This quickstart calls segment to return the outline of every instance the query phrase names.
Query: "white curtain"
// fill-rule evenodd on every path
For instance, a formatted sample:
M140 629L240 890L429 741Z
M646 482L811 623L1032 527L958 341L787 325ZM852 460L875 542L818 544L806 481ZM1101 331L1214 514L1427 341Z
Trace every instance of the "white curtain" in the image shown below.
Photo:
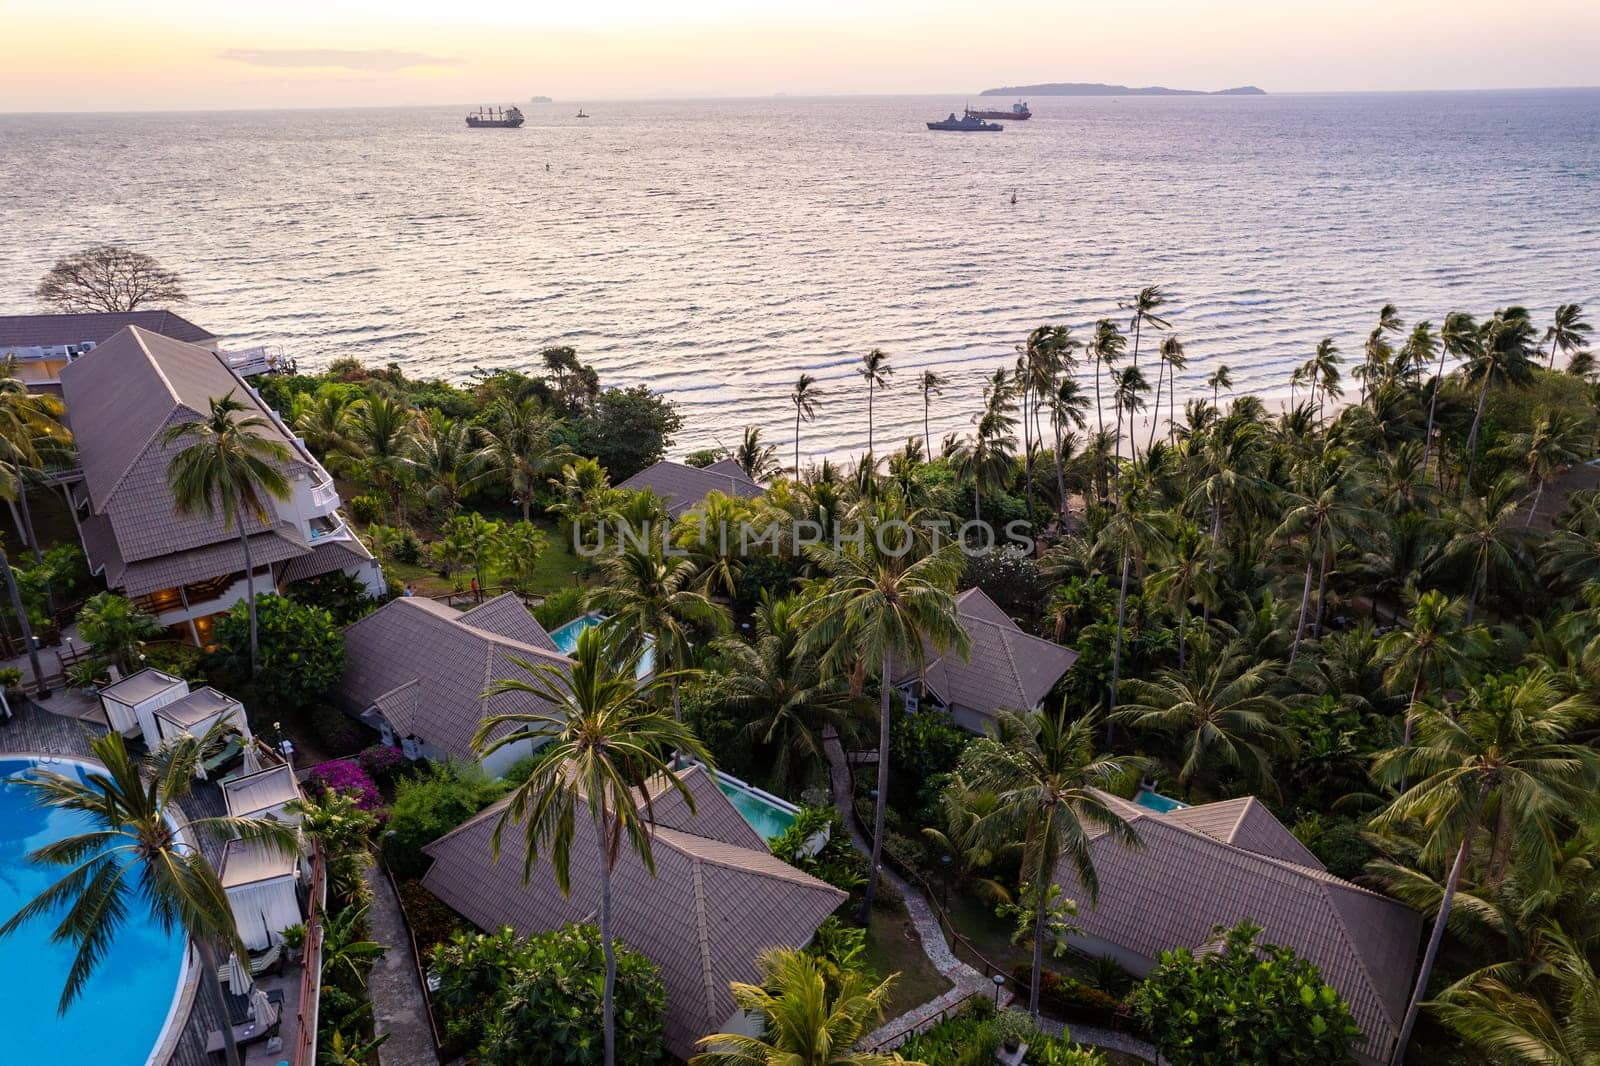
M281 931L290 926L302 923L304 919L300 910L296 888L296 879L291 875L270 880L228 888L227 892L240 936L252 951L264 950L281 939Z

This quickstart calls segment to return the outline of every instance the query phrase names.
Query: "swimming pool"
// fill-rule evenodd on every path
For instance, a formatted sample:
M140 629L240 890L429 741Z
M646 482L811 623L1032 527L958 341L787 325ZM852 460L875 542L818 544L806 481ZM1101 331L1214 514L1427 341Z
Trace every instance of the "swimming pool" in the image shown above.
M549 635L563 654L570 655L575 650L579 636L584 631L605 622L605 616L595 612L591 612L564 624L551 631ZM637 670L637 675L641 680L649 676L654 670L654 654L653 641L646 637L646 646Z
M15 1063L94 1063L106 1066L145 1066L170 1020L184 974L185 941L181 933L165 934L136 902L98 969L65 1017L57 1015L57 1004L73 955L70 945L53 945L49 939L60 914L26 923L0 945L0 1028L5 1046L0 1058ZM93 765L64 759L41 764L29 758L0 756L0 921L7 919L62 874L59 868L30 864L26 855L38 847L90 828L88 817L78 813L33 807L30 793L13 780L36 766L62 775L82 774Z
M798 808L758 790L735 778L719 773L717 779L720 788L740 814L764 839L770 842L781 836L795 823Z
M1160 813L1169 813L1175 810L1186 809L1189 805L1183 802L1161 794L1147 787L1141 787L1133 802L1150 810Z

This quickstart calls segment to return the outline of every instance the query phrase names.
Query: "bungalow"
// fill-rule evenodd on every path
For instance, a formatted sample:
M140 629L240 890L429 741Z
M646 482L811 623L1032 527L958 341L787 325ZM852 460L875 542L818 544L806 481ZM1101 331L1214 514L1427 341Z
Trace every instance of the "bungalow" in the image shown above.
M731 459L723 459L702 469L665 459L621 482L616 488L634 491L649 489L664 501L671 518L676 519L699 505L713 491L736 497L753 498L760 496L766 489L750 477Z
M1263 940L1288 946L1315 964L1347 1002L1362 1033L1355 1052L1364 1063L1387 1062L1394 1050L1411 986L1421 932L1421 917L1402 904L1334 876L1257 799L1250 797L1162 811L1103 794L1102 799L1138 833L1139 847L1124 847L1102 829L1091 829L1091 856L1100 886L1094 903L1068 860L1057 866L1056 881L1078 905L1074 946L1093 956L1110 956L1136 975L1147 974L1163 951L1186 947L1199 953L1215 941L1214 930L1248 920L1263 928Z
M346 709L378 729L386 744L398 744L409 758L454 759L476 763L472 740L484 716L504 713L549 711L549 705L531 695L509 692L484 701L480 696L497 679L525 675L512 659L570 668L570 662L515 595L508 593L463 612L425 598L403 597L393 600L345 629L346 667L336 692ZM509 745L482 762L485 769L496 776L533 751L532 741Z
M970 655L965 658L953 650L937 652L929 646L921 671L913 663L893 663L892 682L907 699L908 710L928 704L948 714L957 725L973 732L983 733L1002 709L1026 712L1037 708L1079 656L1075 651L1026 633L980 589L974 586L956 596L961 626L970 640Z
M846 894L775 858L705 770L693 766L682 774L695 799L694 811L659 778L647 783L656 824L652 831L654 876L630 849L624 848L613 872L613 927L617 938L648 957L659 967L666 991L665 1042L672 1054L686 1060L696 1052L695 1040L714 1032L749 1031L749 1023L732 999L729 982L759 982L758 957L771 948L799 948L809 943L822 921L848 898ZM571 894L563 896L543 858L523 885L524 842L521 832L506 832L497 862L489 838L509 802L508 796L423 849L434 860L422 885L483 930L510 925L520 936L596 920L602 851L591 819L578 818L571 854Z
M61 383L67 418L76 440L81 466L64 480L91 571L174 631L176 637L208 645L213 619L244 598L252 583L258 595L274 592L291 583L339 570L358 579L375 595L385 587L381 569L339 515L339 497L329 474L249 386L212 351L131 324L61 370ZM271 501L272 523L265 526L248 517L252 574L247 575L238 528L219 515L177 515L166 472L184 443L165 444L161 438L168 427L207 418L210 400L230 394L267 423L264 433L289 449L284 471L292 489L288 501Z

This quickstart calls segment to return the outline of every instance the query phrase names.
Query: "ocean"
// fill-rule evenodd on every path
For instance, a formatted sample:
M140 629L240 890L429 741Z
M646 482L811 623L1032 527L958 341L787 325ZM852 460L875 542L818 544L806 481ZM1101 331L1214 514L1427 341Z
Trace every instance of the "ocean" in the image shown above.
M1086 327L1147 284L1161 284L1190 362L1177 391L1197 396L1217 363L1229 364L1239 391L1286 394L1288 372L1328 335L1353 359L1385 300L1409 321L1523 302L1542 324L1558 302L1581 301L1600 319L1600 90L1465 93L1033 99L1034 118L997 134L927 132L924 123L963 106L961 96L601 103L528 105L522 130L467 130L463 108L0 116L0 314L36 309L30 290L55 257L93 242L121 242L153 254L183 275L191 300L181 311L241 347L264 343L314 368L343 355L459 380L476 367L536 367L542 347L569 344L611 384L645 383L675 400L687 419L674 451L736 439L751 424L789 455L793 421L787 393L802 371L821 379L820 416L801 433L804 456L843 455L866 447L866 393L853 368L870 347L886 349L897 374L875 407L879 449L922 431L921 370L934 367L953 380L932 410L932 432L969 431L983 376L1008 363L1029 328L1051 321Z

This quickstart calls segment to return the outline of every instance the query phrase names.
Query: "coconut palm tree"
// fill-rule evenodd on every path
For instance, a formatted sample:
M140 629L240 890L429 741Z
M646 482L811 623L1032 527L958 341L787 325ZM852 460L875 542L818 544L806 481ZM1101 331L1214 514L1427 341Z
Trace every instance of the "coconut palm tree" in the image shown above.
M1449 509L1440 523L1450 537L1439 550L1438 564L1441 569L1469 571L1469 593L1466 619L1471 623L1477 606L1489 595L1493 578L1519 584L1529 567L1530 532L1526 525L1518 520L1521 507L1521 489L1515 475L1506 475L1494 484L1484 496L1467 495L1457 506Z
M1105 408L1100 401L1100 367L1111 369L1128 349L1128 338L1123 336L1116 323L1107 318L1103 318L1094 324L1094 339L1089 342L1088 350L1094 354L1094 406L1097 430L1103 434L1106 430Z
M1091 830L1101 830L1126 847L1138 845L1137 833L1106 802L1103 791L1126 769L1123 761L1094 755L1092 741L1093 715L1068 720L1064 706L1058 713L999 711L995 736L974 741L961 765L974 787L995 792L1000 806L989 819L993 836L1003 840L1020 830L1023 850L1020 880L1033 886L1032 976L1029 999L1029 1013L1037 1023L1049 896L1046 887L1055 883L1057 866L1065 859L1089 895L1091 905L1097 901L1099 886L1091 848Z
M1480 384L1479 397L1467 444L1469 461L1465 484L1471 486L1477 455L1477 444L1487 393L1495 382L1521 386L1532 380L1532 366L1530 355L1533 349L1534 328L1526 308L1514 306L1498 310L1481 328L1481 344L1467 367L1467 380Z
M91 754L105 767L68 775L38 769L10 783L30 793L39 806L68 813L87 828L29 853L29 862L63 869L63 875L24 906L0 928L2 939L30 920L60 918L51 937L76 949L57 1008L63 1014L77 1001L132 913L144 909L167 935L179 930L190 939L199 957L200 981L218 1018L228 1017L217 971L230 952L246 957L226 891L198 844L199 838L220 841L235 837L290 854L300 846L296 829L282 821L224 816L188 817L184 830L180 807L190 796L202 761L222 748L227 724L219 723L200 738L184 734L141 760L130 754L123 737L114 730L91 741ZM231 1066L242 1061L230 1027L224 1027L224 1053Z
M790 400L795 409L795 450L794 473L798 479L800 472L800 427L802 422L810 423L815 419L817 399L821 391L816 385L816 378L802 372L790 394Z
M1119 449L1122 442L1123 415L1127 415L1128 432L1127 439L1130 449L1130 458L1136 464L1138 457L1134 426L1134 415L1145 407L1143 396L1150 388L1141 371L1135 366L1130 365L1113 376L1116 383L1113 394L1113 400L1117 411L1116 442Z
M1488 634L1479 627L1471 626L1461 605L1438 590L1428 590L1419 594L1406 615L1405 626L1382 636L1379 647L1380 654L1388 663L1385 676L1391 688L1398 688L1408 677L1411 681L1403 744L1408 747L1412 740L1415 710L1424 696L1442 694L1448 685L1462 680L1474 656L1487 651Z
M1542 341L1550 346L1549 368L1553 370L1557 352L1568 354L1588 347L1588 336L1592 331L1592 326L1582 319L1583 309L1578 303L1565 303L1557 306L1551 325L1547 328Z
M286 443L265 434L277 431L275 425L235 398L232 390L226 396L210 399L208 417L169 426L161 434L162 444L169 447L191 441L169 460L167 479L178 515L221 515L225 530L237 527L242 553L250 637L250 672L254 677L257 655L256 578L251 555L249 516L263 528L271 524L273 513L269 500L287 501L293 492L283 470L292 456Z
M1413 386L1431 363L1439 344L1438 337L1434 332L1431 321L1423 320L1414 324L1397 354L1394 365L1394 379L1404 384Z
M27 497L27 482L44 467L44 456L50 452L70 447L71 435L59 421L60 403L53 397L29 393L24 384L9 371L15 361L7 358L5 371L0 378L0 499L20 506L21 524L38 565L44 561L33 527ZM0 545L0 569L34 677L38 698L50 697L39 660L38 649L13 571L4 548ZM54 615L53 597L47 609Z
M601 584L589 595L590 606L608 614L608 624L622 632L625 647L642 650L647 639L652 643L656 669L668 671L674 720L682 720L679 682L692 657L691 639L698 629L718 634L729 626L727 612L702 591L691 586L699 568L686 556L665 553L660 538L648 531L637 541L625 540L619 551L602 563Z
M1119 309L1132 312L1128 328L1134 333L1134 344L1132 356L1132 367L1137 368L1142 325L1149 323L1155 330L1167 329L1170 325L1169 321L1156 313L1168 302L1158 285L1143 287L1129 303L1119 305Z
M296 432L330 469L337 469L352 457L356 447L352 431L352 403L346 390L338 387L325 387L313 395L297 394L291 408L292 420Z
M1166 541L1160 524L1146 509L1143 490L1135 483L1123 496L1118 507L1105 524L1096 547L1096 552L1116 552L1120 557L1120 580L1108 708L1114 710L1117 705L1130 576L1136 561L1142 570L1146 558ZM1108 718L1108 739L1111 723Z
M776 446L762 443L760 427L745 427L740 444L735 449L731 457L743 472L754 481L761 482L776 476L780 469L776 456Z
M452 515L459 507L462 499L470 490L479 461L475 448L473 427L465 422L447 417L436 411L431 411L419 420L410 441L409 458L427 503L446 515Z
M1014 470L1016 438L1010 431L1016 420L1005 412L991 408L979 416L976 433L971 444L962 448L953 458L959 477L972 479L974 491L974 518L981 520L982 495L986 490L998 492L1010 483Z
M1524 525L1531 526L1547 484L1586 454L1587 435L1576 417L1541 407L1535 410L1532 423L1526 432L1512 434L1509 440L1497 450L1502 457L1519 462L1525 467L1528 486L1534 487L1534 496L1528 508Z
M479 480L504 486L519 506L522 520L529 521L535 494L579 457L555 436L560 426L545 414L537 402L530 397L518 401L502 400L493 407L480 431L482 443L474 458Z
M1197 640L1188 670L1159 670L1151 680L1131 679L1128 683L1131 700L1116 713L1119 719L1139 728L1177 737L1180 747L1179 782L1186 786L1219 765L1256 787L1271 786L1271 749L1284 737L1275 720L1282 707L1271 691L1278 679L1278 662L1258 659L1241 641Z
M889 362L889 357L882 349L874 348L863 356L862 363L857 372L866 382L868 387L869 441L868 453L876 452L873 427L875 389L879 387L887 387L894 371Z
M934 655L952 650L966 658L971 647L952 591L965 566L960 544L952 541L935 550L929 545L899 535L910 516L890 508L874 513L862 512L863 534L859 546L847 545L837 550L821 543L806 547L807 558L826 574L801 619L809 629L804 647L809 653L820 654L825 668L843 672L856 667L877 680L880 698L877 785L870 876L859 919L865 925L876 893L881 858L889 779L890 710L894 663L920 668L931 648Z
M1206 385L1213 393L1213 408L1218 408L1219 390L1225 390L1232 392L1233 384L1229 367L1225 364L1219 364L1215 371L1206 378Z
M1272 539L1303 546L1306 557L1306 569L1298 622L1290 658L1291 666L1297 658L1307 625L1313 576L1320 563L1322 577L1318 583L1317 619L1321 617L1327 564L1342 545L1350 542L1357 528L1368 519L1365 484L1345 466L1342 455L1336 452L1309 468L1302 491L1294 491L1285 495L1286 509Z
M1313 400L1316 404L1318 424L1325 422L1325 405L1327 399L1341 396L1340 377L1340 367L1344 361L1332 339L1326 338L1319 342L1315 354L1307 365Z
M405 485L411 469L408 451L414 413L403 404L379 393L359 401L352 407L350 433L359 457L357 463L363 472L394 501L397 509L398 524L405 525Z
M1146 583L1146 590L1152 595L1166 599L1178 614L1178 664L1180 671L1185 665L1190 603L1198 599L1208 611L1219 605L1219 588L1216 576L1216 565L1224 556L1216 540L1193 522L1180 519L1175 524L1170 536L1157 554L1161 564L1152 573Z
M1049 413L1054 436L1054 455L1059 517L1065 519L1068 498L1064 472L1068 450L1063 443L1070 434L1064 435L1063 430L1070 425L1080 430L1086 430L1085 410L1088 401L1076 379L1069 374L1064 374L1048 394L1045 403Z
M718 641L717 648L730 667L720 703L746 720L745 735L773 754L768 773L771 786L786 792L807 781L823 756L822 735L830 727L844 733L853 733L859 717L852 712L856 702L846 676L822 670L821 656L804 643L800 598L793 596L775 600L765 596L755 612L755 645L733 636Z
M1393 833L1414 825L1424 835L1420 859L1450 867L1392 1061L1401 1063L1432 973L1457 890L1482 827L1497 826L1533 845L1550 836L1552 823L1580 807L1600 776L1596 751L1575 741L1575 735L1592 712L1578 698L1562 698L1553 674L1543 669L1504 681L1491 679L1469 690L1461 704L1450 709L1423 704L1416 711L1416 745L1379 753L1372 774L1380 786L1416 781L1371 822L1378 833Z
M759 984L730 983L735 1005L747 1015L762 1020L761 1034L725 1033L710 1034L696 1042L705 1050L691 1058L689 1066L924 1066L904 1060L900 1055L856 1050L861 1042L880 1022L898 973L875 985L859 971L836 969L806 951L772 949L758 959L764 980Z
M929 434L929 411L932 397L942 395L943 387L948 383L948 379L934 370L924 370L921 381L921 390L924 403L924 449L931 456L931 438Z
M1394 353L1386 335L1399 333L1405 327L1394 304L1386 302L1380 310L1378 321L1365 342L1363 353L1363 364L1352 371L1352 375L1361 380L1360 403L1364 405L1369 392L1393 372L1392 360Z
M1473 359L1481 346L1480 330L1472 316L1463 312L1451 312L1446 316L1439 335L1439 366L1432 384L1422 466L1426 469L1432 445L1438 398L1444 383L1444 370L1447 359L1468 360Z
M472 743L481 760L509 745L542 744L540 758L528 779L512 791L496 822L490 841L497 860L506 829L520 826L524 844L523 883L546 852L560 892L570 895L572 847L580 832L578 822L586 813L603 861L599 862L598 924L605 957L603 993L603 1044L605 1066L615 1066L614 996L616 969L612 927L612 875L626 847L654 877L651 808L639 785L653 780L681 796L693 813L694 795L680 777L681 756L710 765L709 754L691 729L653 709L651 697L668 677L660 673L641 683L637 676L642 649L627 650L625 632L592 626L580 633L569 666L510 659L523 676L495 680L482 696L486 699L505 693L522 693L542 702L549 710L486 715Z
M1175 384L1177 372L1186 368L1187 362L1184 345L1176 335L1169 335L1163 339L1160 349L1162 368L1166 372L1169 401L1168 405L1169 445L1176 445L1176 411ZM1156 390L1156 408L1152 418L1151 432L1147 447L1147 452L1153 445L1159 420L1161 383L1159 375Z

